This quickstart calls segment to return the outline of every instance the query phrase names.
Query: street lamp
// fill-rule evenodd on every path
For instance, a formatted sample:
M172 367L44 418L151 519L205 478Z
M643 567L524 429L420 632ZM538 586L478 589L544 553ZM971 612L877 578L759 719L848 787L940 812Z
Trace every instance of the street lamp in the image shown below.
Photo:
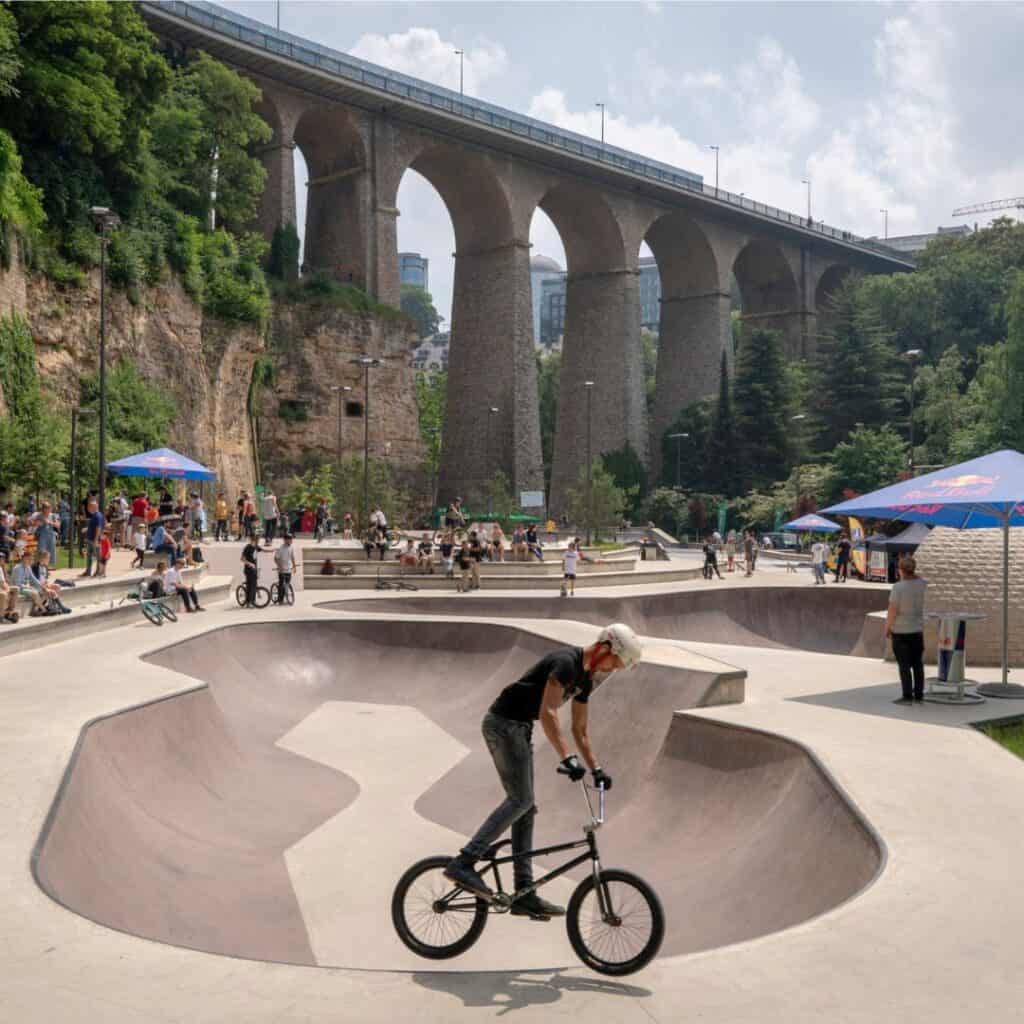
M888 215L889 211L883 207L879 212L883 213L884 217L884 240L887 240L888 236Z
M908 461L910 476L914 476L914 423L913 419L914 411L916 366L917 362L925 353L920 349L911 349L903 352L901 358L910 364L909 420L908 425L909 457Z
M454 50L454 54L460 57L460 95L464 95L464 59L465 51L461 49Z
M586 500L587 516L587 543L589 547L592 542L592 520L593 514L592 503L592 393L595 381L587 380L582 383L586 394L586 484L587 496Z
M490 406L487 411L487 421L485 455L485 488L486 486L486 471L491 467L491 448L492 418L501 411L496 407ZM488 513L489 519L493 515L492 502L492 488L487 487Z
M677 455L676 476L676 489L681 490L681 448L682 440L690 437L689 433L684 432L682 433L676 433L668 435L670 439L676 440Z
M371 367L376 368L381 364L379 359L368 357L357 357L349 360L352 364L362 367L364 372L364 405L363 409L364 423L364 456L363 489L363 529L367 529L369 522L368 495L368 460L369 438L369 371Z
M801 179L801 182L807 186L807 219L809 225L811 222L811 179Z
M76 407L71 409L71 455L69 505L70 509L70 527L67 538L68 558L68 569L74 568L74 541L77 507L78 503L77 494L78 483L77 478L77 432L78 420L83 417L87 418L93 415L93 409L80 409Z
M603 102L598 102L594 105L599 108L601 112L601 131L600 136L602 145L605 143L605 114L606 104Z
M799 503L800 499L800 455L802 446L798 442L797 449L797 457L795 467L795 481L796 501L794 511L794 517L798 517L800 513ZM806 420L807 416L803 413L799 413L790 417L792 423L801 423ZM802 429L799 433L802 441Z
M109 242L108 230L121 224L118 215L106 207L92 207L89 212L100 233L101 257L99 370L99 474L98 489L99 511L106 515L105 488L106 464L106 367L105 304L106 255Z
M719 145L709 145L708 149L714 152L715 156L715 193L717 197L719 189Z
M337 393L338 399L337 424L336 457L337 468L340 470L342 459L343 423L343 403L347 395L352 392L352 386L347 386L333 385L330 390Z

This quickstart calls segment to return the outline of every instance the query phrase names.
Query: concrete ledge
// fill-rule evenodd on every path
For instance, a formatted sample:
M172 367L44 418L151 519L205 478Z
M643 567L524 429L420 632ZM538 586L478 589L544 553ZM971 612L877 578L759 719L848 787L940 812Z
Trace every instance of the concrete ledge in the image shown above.
M35 649L96 632L144 620L137 603L133 600L117 604L112 602L105 604L87 605L68 615L31 618L23 617L20 623L0 626L0 657ZM234 590L231 576L212 576L193 583L203 603L212 603L228 597ZM119 589L118 599L130 588L125 586Z
M535 559L531 562L481 562L480 567L482 577L502 576L563 577L561 561L552 560L539 562ZM383 561L372 559L360 561L334 560L336 565L341 564L352 568L355 576L374 577L379 573L389 576L405 575L420 577L443 574L440 563L433 563L434 573L421 569L404 569L398 560L390 557ZM578 576L601 573L635 571L636 561L632 559L619 559L601 564L581 563L577 569ZM312 558L304 554L302 561L305 576L319 576L319 571L325 559Z

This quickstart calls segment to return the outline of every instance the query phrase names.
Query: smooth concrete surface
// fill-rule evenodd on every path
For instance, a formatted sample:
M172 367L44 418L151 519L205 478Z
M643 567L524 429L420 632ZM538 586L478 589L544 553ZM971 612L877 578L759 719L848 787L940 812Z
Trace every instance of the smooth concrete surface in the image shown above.
M1019 1021L1020 956L1014 937L1024 928L1024 900L1019 887L1019 837L1024 831L1024 765L965 724L1024 710L1022 701L968 708L893 706L898 686L893 668L878 661L783 649L669 641L653 643L667 659L684 651L708 666L726 662L748 671L746 702L688 713L693 717L775 732L811 748L885 841L888 859L876 882L837 909L780 932L698 954L662 957L639 975L620 980L599 977L582 968L469 972L324 970L220 957L124 935L66 911L43 894L30 877L29 857L84 721L193 686L177 672L138 658L153 651L153 630L141 622L104 634L102 643L83 638L3 660L0 681L3 708L0 765L5 811L0 830L0 998L4 1019L133 1022L451 1021L588 1019L604 1022L676 1022L682 1018L720 1022L960 1022L971 1017L1001 1024ZM309 596L300 594L296 609L246 612L230 607L179 622L176 635L184 640L220 625L248 622L276 623L295 617L343 618L340 612L313 611ZM595 628L572 622L523 621L529 630L559 641L586 642Z

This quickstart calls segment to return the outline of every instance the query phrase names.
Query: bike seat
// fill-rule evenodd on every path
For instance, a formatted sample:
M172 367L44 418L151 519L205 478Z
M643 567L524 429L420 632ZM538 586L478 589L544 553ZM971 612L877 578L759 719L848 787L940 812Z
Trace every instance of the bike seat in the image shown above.
M493 860L498 856L498 852L504 847L507 846L511 847L511 840L507 839L494 844L490 847L488 849L485 855L485 859Z

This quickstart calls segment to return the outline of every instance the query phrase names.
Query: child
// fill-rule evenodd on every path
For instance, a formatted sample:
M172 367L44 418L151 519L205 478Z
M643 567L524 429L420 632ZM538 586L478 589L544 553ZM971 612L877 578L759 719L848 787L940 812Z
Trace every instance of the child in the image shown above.
M99 564L96 576L100 578L106 577L107 573L107 565L110 559L112 551L112 546L110 534L110 528L103 531L99 549Z
M568 591L568 596L574 596L577 563L579 555L575 542L570 542L563 557L563 578L564 580L561 592L564 597Z
M334 561L328 558L323 561L319 574L329 576L336 574L336 567Z
M133 528L132 539L132 546L135 551L135 556L131 564L130 568L143 568L145 551L147 546L147 535L145 523L138 520Z
M445 577L450 579L454 578L454 540L450 531L444 534L439 547L442 561L442 565Z
M714 542L708 541L703 546L705 561L703 568L703 574L705 579L712 579L714 574L720 580L722 577L717 565L717 554Z
M38 561L32 568L33 573L41 586L48 606L51 610L55 610L63 614L71 614L71 609L60 600L61 586L49 580L49 570L50 554L48 550L43 550L38 553Z
M399 558L402 569L416 569L418 562L418 557L412 538L407 538L406 546L401 552Z

